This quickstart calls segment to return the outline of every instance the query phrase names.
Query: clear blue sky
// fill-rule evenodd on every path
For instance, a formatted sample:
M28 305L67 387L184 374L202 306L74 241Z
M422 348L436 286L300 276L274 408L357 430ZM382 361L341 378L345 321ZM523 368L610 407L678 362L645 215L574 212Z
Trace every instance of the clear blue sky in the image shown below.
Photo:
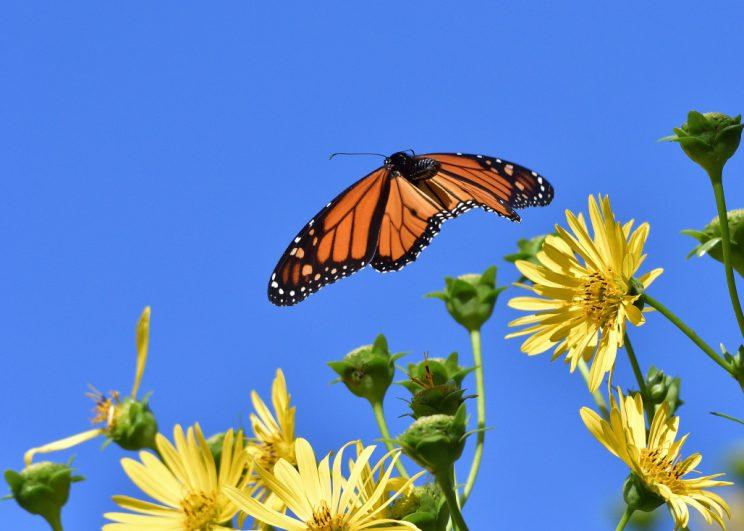
M566 208L582 209L589 193L609 193L620 217L651 221L648 267L666 267L652 292L696 326L711 343L737 344L738 334L726 297L722 267L711 260L683 260L693 242L678 231L704 225L715 213L708 181L674 146L656 143L693 108L737 113L744 110L741 27L744 8L739 2L628 2L610 8L597 2L375 2L374 7L344 2L309 3L160 1L156 2L5 2L0 25L0 217L2 252L0 323L0 467L20 468L22 454L28 447L86 429L91 405L83 395L89 382L101 389L129 390L133 373L135 320L146 303L153 307L151 355L143 383L163 428L200 421L210 433L247 420L251 388L267 393L275 368L284 368L297 407L298 431L323 452L357 436L369 441L377 436L367 404L328 382L334 377L324 363L385 332L393 349L440 356L457 349L469 360L467 335L452 323L440 303L421 296L442 285L444 276L482 270L498 263L501 283L518 276L500 257L514 250L516 239L548 231ZM470 151L508 158L540 171L556 186L552 207L525 211L520 225L478 211L447 223L432 246L402 272L383 276L369 270L326 288L295 308L275 308L266 299L266 279L294 233L328 200L378 162L360 157L328 160L330 151L394 151L407 148L425 151ZM577 410L590 402L583 383L547 356L527 359L516 340L505 342L506 322L515 316L502 299L484 334L490 427L481 478L465 513L475 529L605 529L615 524L606 516L627 471L585 431ZM682 430L692 432L688 447L706 453L703 470L716 472L742 434L741 427L710 416L711 409L742 415L741 390L657 314L632 335L644 368L654 363L683 378ZM114 494L136 492L117 464L123 451L93 443L75 450L77 469L89 479L75 486L64 516L69 530L98 528ZM3 529L44 529L44 524L7 502L0 505ZM744 153L729 163L726 185L731 207L742 207ZM394 389L386 401L395 433L404 428L402 389ZM617 383L631 385L625 357L619 357Z

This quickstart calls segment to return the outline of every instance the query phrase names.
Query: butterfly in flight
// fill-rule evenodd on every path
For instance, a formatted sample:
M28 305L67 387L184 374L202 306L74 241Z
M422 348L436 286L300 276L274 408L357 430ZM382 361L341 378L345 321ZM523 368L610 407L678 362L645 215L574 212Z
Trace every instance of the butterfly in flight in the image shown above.
M547 180L536 172L499 158L459 153L435 153L420 155L397 152L385 158L384 164L350 186L330 202L306 224L284 252L269 280L268 295L270 302L280 306L294 305L321 288L361 269L368 264L380 272L398 270L414 260L438 232L442 223L475 207L479 207L516 222L521 219L514 209L548 205L554 197L554 189Z

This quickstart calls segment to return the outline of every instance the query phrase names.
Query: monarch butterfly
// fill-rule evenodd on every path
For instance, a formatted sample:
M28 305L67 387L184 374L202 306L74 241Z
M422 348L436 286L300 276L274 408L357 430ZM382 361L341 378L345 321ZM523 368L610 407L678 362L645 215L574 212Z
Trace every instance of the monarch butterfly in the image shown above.
M268 294L270 302L280 306L294 305L326 285L360 270L368 264L380 272L398 270L414 260L438 232L442 223L475 207L479 207L516 222L521 219L514 209L550 204L554 194L553 188L548 181L534 171L504 160L481 155L442 153L419 155L397 152L385 158L384 164L350 186L329 203L307 223L290 244L280 259L269 281Z

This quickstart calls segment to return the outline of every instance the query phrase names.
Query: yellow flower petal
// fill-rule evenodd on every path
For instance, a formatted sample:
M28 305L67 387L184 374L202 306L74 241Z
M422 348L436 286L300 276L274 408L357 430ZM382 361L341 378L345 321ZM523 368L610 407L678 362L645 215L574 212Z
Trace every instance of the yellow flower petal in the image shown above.
M35 455L44 453L48 453L67 449L97 437L103 433L104 429L93 429L71 436L37 447L29 449L24 455L24 461L27 466L31 464Z

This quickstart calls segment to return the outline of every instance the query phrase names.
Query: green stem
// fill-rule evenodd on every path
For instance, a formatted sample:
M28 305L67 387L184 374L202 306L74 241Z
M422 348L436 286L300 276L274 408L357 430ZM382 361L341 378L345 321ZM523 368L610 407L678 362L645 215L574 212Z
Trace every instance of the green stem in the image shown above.
M45 519L48 523L53 531L63 531L61 519L61 509L55 513L48 515L43 515Z
M453 474L453 467L447 472L442 472L435 474L436 481L446 499L448 506L451 520L456 531L469 531L457 501L454 487Z
M687 336L705 353L714 361L733 376L734 376L732 369L726 361L704 341L698 336L696 332L689 327L683 322L672 312L660 302L647 294L643 294L643 298L645 302L658 311L668 319Z
M729 294L739 327L742 335L744 335L744 315L736 287L734 274L731 262L730 233L729 229L724 190L722 183L722 169L715 172L709 172L714 192L717 207L722 239L722 246L725 271Z
M624 343L625 349L639 387L639 388L648 420L649 426L654 419L654 407L647 389L645 380L639 364L638 360L627 332L624 333Z
M627 506L625 511L616 527L615 531L620 531L624 530L630 519L634 511L634 510Z
M595 390L594 392L591 392L593 398L596 404L601 411L602 415L605 419L609 419L609 411L605 400L603 396L599 390ZM583 358L579 360L578 365L581 374L588 387L589 381L589 369L586 362Z
M382 403L381 401L372 403L372 407L378 426L387 448L391 451L395 449L395 447L392 442L392 438L390 434L384 414ZM410 477L399 457L395 464L402 477L406 478Z
M484 375L482 355L481 338L480 330L470 330L470 336L474 358L477 399L477 424L478 430L476 438L476 446L468 476L461 500L460 506L464 506L474 486L479 470L482 458L485 435L486 420Z

